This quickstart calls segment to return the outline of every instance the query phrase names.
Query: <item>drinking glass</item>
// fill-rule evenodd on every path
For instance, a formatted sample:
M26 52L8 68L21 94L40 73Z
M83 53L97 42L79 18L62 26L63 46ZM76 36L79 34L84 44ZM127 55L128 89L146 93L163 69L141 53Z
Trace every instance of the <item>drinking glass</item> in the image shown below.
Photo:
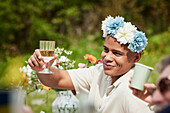
M47 63L54 58L53 54L54 56L55 45L55 41L46 41L40 40L40 41L39 45L40 43L39 47L40 45L39 49L40 47L40 52L43 60L44 60L45 63ZM50 69L46 67L44 70L40 71L39 72L39 73L52 74L53 72L49 70Z

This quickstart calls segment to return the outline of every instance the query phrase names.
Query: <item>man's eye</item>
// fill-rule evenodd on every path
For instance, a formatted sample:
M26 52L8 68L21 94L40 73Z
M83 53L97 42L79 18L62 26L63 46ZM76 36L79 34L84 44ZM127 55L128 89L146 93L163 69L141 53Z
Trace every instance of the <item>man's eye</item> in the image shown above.
M104 51L106 52L110 51L106 48L104 48Z
M113 52L113 54L118 55L123 55L121 53L117 52Z

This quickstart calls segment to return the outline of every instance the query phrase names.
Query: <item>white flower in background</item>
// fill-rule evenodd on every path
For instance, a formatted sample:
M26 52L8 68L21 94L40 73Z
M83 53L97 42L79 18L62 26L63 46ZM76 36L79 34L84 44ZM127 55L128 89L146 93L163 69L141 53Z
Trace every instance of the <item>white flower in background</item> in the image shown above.
M59 48L58 46L55 50L55 53L59 55L61 55L63 52L64 48Z
M72 62L68 64L69 68L74 68L75 61Z
M73 65L73 67L76 61L74 59L73 62L70 64Z
M68 51L64 50L64 51L67 55L71 55L72 53L72 51Z
M32 74L27 72L26 75L30 77L31 75Z
M46 113L44 111L40 111L40 113Z
M67 57L63 56L62 55L59 59L59 62L69 62L70 61Z
M33 71L29 65L25 66L21 69L20 70L24 72L26 75L31 76L31 72Z
M25 73L29 76L33 75L30 73L33 71L29 65L27 65L26 69L27 67L27 72Z
M60 65L59 64L58 69L59 69L63 70L64 68Z
M40 90L39 88L37 92L41 92L41 88Z
M28 84L32 84L32 81L28 81Z
M25 65L22 69L23 72L26 73L27 73L27 67Z
M132 41L134 37L134 32L135 32L137 28L129 22L125 22L123 27L120 27L118 31L117 32L114 37L118 40L117 41L121 42L119 43L121 44L125 44L130 43L131 39Z

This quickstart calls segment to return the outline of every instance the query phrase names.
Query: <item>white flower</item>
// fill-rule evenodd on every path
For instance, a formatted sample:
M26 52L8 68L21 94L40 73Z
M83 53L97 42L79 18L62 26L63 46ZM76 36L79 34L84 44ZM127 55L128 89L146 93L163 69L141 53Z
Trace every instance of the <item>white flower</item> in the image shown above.
M61 55L63 52L64 48L59 48L58 46L55 50L55 52L59 55Z
M25 74L29 77L31 77L31 73L26 72L28 73Z
M72 68L74 68L75 61L74 61L68 65Z
M25 65L22 69L23 72L26 73L27 73L27 67Z
M70 61L67 57L63 56L61 56L59 60L59 62L69 62Z
M39 88L37 92L41 92L41 88L40 90Z
M46 113L44 111L40 111L40 113Z
M64 50L64 51L67 55L71 55L72 53L72 51L68 51Z
M58 68L61 70L65 69L63 67L59 65Z
M32 81L28 81L28 84L32 84Z
M132 41L134 37L134 32L135 32L137 28L129 22L125 22L123 27L120 27L118 31L115 35L114 37L116 38L119 43L120 41L120 44L125 44L130 43L131 39Z

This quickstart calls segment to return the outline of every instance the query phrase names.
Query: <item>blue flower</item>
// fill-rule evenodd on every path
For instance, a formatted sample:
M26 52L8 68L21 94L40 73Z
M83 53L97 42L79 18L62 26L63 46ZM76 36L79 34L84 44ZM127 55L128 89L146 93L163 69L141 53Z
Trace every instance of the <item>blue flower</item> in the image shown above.
M145 49L146 46L148 42L147 43L147 38L145 37L145 33L144 33L140 31L136 31L134 34L134 38L133 39L130 43L128 47L131 51L135 52L139 52L138 53L144 49Z
M108 34L114 37L114 36L117 32L119 28L124 26L124 18L122 17L117 16L115 19L112 17L110 16L106 18L103 22L103 26L102 30L106 31L104 30L106 30L107 33ZM105 37L106 35L106 34L104 35Z

